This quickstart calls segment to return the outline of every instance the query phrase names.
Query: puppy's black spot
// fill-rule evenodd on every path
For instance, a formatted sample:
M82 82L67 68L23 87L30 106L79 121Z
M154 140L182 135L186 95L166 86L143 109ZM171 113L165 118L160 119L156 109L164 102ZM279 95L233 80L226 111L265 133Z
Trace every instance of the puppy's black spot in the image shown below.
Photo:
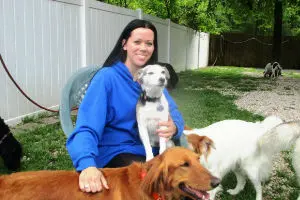
M162 65L160 66L166 67L169 72L170 76L170 78L166 87L168 89L174 89L176 86L179 80L178 76L173 67L171 64L167 63L158 62L157 64Z

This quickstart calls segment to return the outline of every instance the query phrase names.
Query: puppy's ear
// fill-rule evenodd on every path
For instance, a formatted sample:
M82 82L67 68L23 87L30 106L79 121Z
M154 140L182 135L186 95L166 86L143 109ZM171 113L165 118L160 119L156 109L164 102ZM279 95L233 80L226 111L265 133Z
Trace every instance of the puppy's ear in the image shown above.
M142 78L144 73L144 68L137 70L135 74L134 75L134 81L137 81L141 83L142 82Z
M144 192L149 195L159 192L163 197L166 189L167 190L171 187L168 183L168 167L161 155L157 155L156 157L148 162L146 167L147 173L142 183L141 187Z
M170 79L170 75L169 70L165 67L163 67L165 71L166 77L168 79Z

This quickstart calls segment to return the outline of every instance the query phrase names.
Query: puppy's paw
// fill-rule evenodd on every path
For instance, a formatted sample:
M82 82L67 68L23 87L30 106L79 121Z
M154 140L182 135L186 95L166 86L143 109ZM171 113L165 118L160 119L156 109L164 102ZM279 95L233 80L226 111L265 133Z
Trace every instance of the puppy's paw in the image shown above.
M160 148L159 153L160 154L161 154L167 149Z
M154 158L154 156L152 155L147 155L146 158L146 162Z
M160 126L159 129L162 130L167 130L169 128L165 126Z

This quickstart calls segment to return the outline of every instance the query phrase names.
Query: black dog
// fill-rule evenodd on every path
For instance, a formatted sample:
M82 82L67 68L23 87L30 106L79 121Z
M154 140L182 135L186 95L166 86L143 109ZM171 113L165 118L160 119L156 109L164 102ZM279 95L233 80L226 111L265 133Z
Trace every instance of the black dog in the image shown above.
M16 139L10 131L10 130L7 124L6 125L4 121L0 116L0 155L2 158L5 166L10 170L15 171L19 169L22 155L22 147L21 145Z
M162 65L160 66L166 67L169 72L170 76L170 78L166 87L169 90L174 89L177 84L179 80L178 76L175 71L172 65L168 63L165 63L159 62L156 64Z

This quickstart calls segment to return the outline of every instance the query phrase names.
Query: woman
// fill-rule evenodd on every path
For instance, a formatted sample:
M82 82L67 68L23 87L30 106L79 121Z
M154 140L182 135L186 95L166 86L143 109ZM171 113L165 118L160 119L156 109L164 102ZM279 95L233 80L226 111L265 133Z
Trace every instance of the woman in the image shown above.
M79 109L77 119L76 126L73 132L69 137L66 145L76 170L80 172L79 181L79 186L82 191L89 192L99 192L104 188L108 189L109 187L102 173L96 168L111 167L120 167L129 165L134 161L145 162L145 152L144 147L139 138L136 117L136 106L141 90L140 85L133 80L135 72L146 65L156 63L158 55L157 38L157 31L153 24L144 20L135 19L126 26L120 36L113 50L105 62L103 68L96 73L91 82ZM160 126L165 126L168 128L164 130L157 129L157 133L162 137L169 138L179 138L183 130L184 123L175 103L165 89L164 94L166 95L170 109L170 116L168 121L159 123Z

